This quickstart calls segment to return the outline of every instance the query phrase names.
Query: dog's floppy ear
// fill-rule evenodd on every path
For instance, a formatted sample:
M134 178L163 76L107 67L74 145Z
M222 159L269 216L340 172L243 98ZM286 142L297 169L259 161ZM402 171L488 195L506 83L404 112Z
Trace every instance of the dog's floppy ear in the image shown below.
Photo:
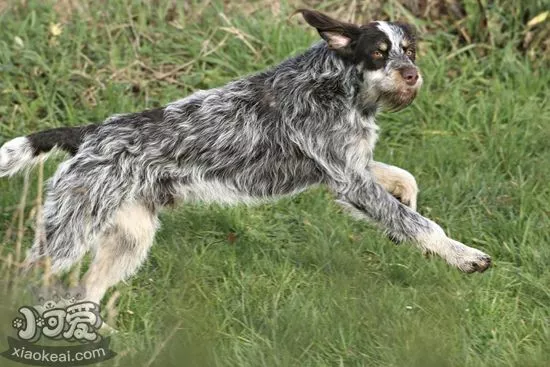
M319 12L306 9L299 9L294 13L301 13L307 23L317 29L320 35L328 44L331 49L345 53L351 50L351 45L360 37L360 27L353 24L339 21Z

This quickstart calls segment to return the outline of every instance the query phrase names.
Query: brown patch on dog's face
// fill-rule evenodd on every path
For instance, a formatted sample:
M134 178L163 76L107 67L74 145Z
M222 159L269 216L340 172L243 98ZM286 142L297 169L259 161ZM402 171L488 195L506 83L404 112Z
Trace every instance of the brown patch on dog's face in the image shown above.
M412 103L416 97L419 89L420 85L413 87L410 86L406 83L398 70L392 70L391 73L390 78L395 86L395 89L387 92L383 92L382 95L386 109L390 111L398 111L406 107Z
M414 100L422 84L422 79L419 68L415 65L416 57L416 40L411 27L403 23L375 22L363 27L369 36L364 38L366 51L375 44L384 57L374 63L369 55L363 58L365 86L366 91L363 95L366 103L381 105L387 110L396 111L405 108ZM386 45L388 50L384 50Z

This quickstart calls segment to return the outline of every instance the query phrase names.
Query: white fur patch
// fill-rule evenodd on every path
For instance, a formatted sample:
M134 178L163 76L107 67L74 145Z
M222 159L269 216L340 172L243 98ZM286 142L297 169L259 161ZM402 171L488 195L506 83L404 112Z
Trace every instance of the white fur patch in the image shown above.
M361 97L364 103L379 104L380 91L389 91L394 90L395 86L392 80L385 71L380 69L378 70L368 70L364 72L364 78L365 82L361 92Z
M449 264L458 268L463 271L468 273L476 271L480 268L484 269L490 265L490 257L486 254L474 248L469 247L459 242L447 237L442 229L436 224L430 221L432 230L428 233L418 236L417 241L421 248L426 252L436 254L444 259Z
M13 175L27 166L31 165L37 161L37 157L34 157L31 143L27 137L18 137L4 144L0 149L0 177Z
M183 200L189 201L209 203L215 202L221 204L227 204L246 203L251 204L261 201L257 198L254 198L241 192L235 188L216 180L205 181L203 180L199 180L191 185L182 185L177 192L177 196L183 198Z
M391 51L398 52L402 51L401 44L404 35L402 31L398 28L393 26L386 22L382 21L378 21L378 29L383 32L387 35L392 45Z

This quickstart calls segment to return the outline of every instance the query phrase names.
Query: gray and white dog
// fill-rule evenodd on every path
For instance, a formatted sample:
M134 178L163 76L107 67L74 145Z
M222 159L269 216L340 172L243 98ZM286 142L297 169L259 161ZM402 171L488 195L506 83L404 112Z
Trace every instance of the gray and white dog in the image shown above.
M490 266L491 258L484 253L447 237L440 226L416 212L417 185L413 176L400 168L373 161L372 156L377 136L376 113L382 109L399 110L412 103L423 81L415 62L415 35L407 24L378 21L360 26L339 21L313 10L299 10L308 24L316 28L323 40L298 56L290 58L272 69L234 81L222 87L196 93L158 109L111 116L103 124L48 130L9 141L0 149L0 176L10 175L39 160L56 147L72 154L71 158L62 163L49 183L43 221L43 237L37 238L26 261L31 264L48 255L54 272L66 270L91 249L96 255L83 281L89 300L99 302L109 287L134 274L147 256L157 230L159 209L177 201L194 201L227 203L254 202L298 193L313 185L324 184L332 191L339 202L356 214L379 225L395 242L409 241L425 251L436 254L464 272L482 272Z

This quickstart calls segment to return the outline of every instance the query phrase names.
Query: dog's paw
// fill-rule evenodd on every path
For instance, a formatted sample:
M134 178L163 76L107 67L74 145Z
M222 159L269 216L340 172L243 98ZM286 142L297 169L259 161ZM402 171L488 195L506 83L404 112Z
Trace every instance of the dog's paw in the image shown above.
M395 182L393 187L390 193L395 197L403 204L407 206L416 211L417 205L417 198L419 191L415 178L409 172L403 171L406 173L403 173L399 180Z
M438 255L444 259L450 265L456 267L462 271L468 273L479 272L483 272L489 268L492 262L490 256L481 251L463 244L459 242L447 237L442 229L434 223L432 224L433 231L428 235L421 236L418 240L424 252L433 253Z
M416 212L417 205L417 201L418 189L411 187L400 187L390 194L399 200L402 204L409 207Z
M481 273L487 270L491 265L492 261L490 255L483 254L476 257L466 259L459 265L459 269L467 273L477 272Z
M416 211L417 203L417 198L419 190L415 177L409 172L398 167L389 165L379 162L372 162L369 167L375 178L376 182L403 204Z
M492 264L492 260L490 256L481 251L474 248L469 247L457 241L451 240L453 242L452 245L456 252L454 257L449 262L456 266L462 271L466 273L472 273L477 272L481 273L487 270Z

